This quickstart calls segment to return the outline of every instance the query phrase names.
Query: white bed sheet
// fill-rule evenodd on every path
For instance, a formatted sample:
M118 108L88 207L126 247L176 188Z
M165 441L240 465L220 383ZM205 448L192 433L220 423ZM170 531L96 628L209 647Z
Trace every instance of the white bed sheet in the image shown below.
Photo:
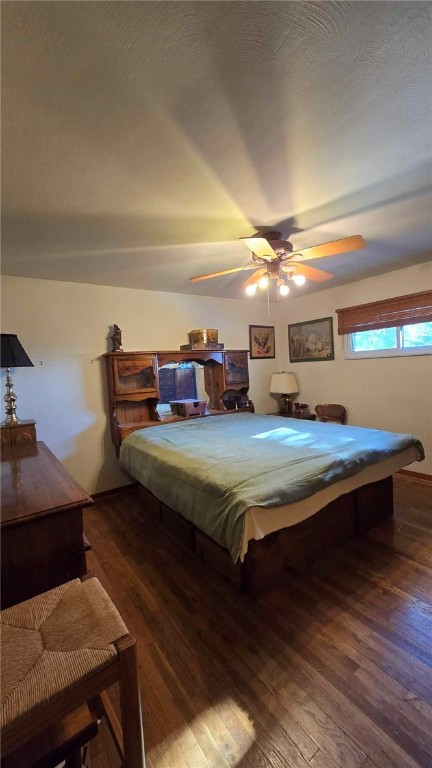
M393 474L400 469L418 460L417 449L413 446L386 460L370 466L356 474L327 487L311 496L292 504L269 508L251 507L246 512L241 545L240 560L243 561L248 549L248 542L252 539L258 540L273 532L296 524L306 519L340 496L358 488L363 485L381 480Z

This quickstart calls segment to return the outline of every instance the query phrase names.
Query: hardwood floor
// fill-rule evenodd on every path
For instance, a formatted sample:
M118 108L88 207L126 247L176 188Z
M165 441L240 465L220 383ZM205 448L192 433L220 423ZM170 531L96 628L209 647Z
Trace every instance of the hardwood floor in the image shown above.
M348 768L432 768L432 486L418 479L395 477L395 516L318 564L308 573L255 602L237 593L187 551L181 551L154 522L143 517L134 490L106 499L85 512L85 531L93 547L88 564L102 582L121 613L131 633L137 637L147 761L150 768ZM92 745L92 768L110 768L119 765L105 728Z

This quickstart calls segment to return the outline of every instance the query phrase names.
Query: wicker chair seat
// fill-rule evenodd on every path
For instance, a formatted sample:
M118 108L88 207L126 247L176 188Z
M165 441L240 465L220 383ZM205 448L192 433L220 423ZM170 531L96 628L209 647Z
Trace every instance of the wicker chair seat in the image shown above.
M117 610L97 579L93 578L84 581L74 580L1 612L2 637L1 641L2 673L1 711L0 723L4 735L18 723L80 685L82 681L111 664L117 657L117 650L112 644L127 634L127 630Z

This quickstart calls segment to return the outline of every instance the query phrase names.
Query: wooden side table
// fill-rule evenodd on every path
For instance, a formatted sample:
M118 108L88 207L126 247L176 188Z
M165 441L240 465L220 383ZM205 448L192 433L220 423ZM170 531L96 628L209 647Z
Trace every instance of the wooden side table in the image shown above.
M94 502L71 476L43 442L32 444L26 441L20 445L15 445L13 451L3 451L1 465L1 542L2 610L86 573L86 562L83 537L83 509Z
M29 444L34 445L36 442L36 429L34 420L24 420L16 424L8 425L0 424L0 445L2 450L7 449L14 449L15 446L19 446L23 444Z

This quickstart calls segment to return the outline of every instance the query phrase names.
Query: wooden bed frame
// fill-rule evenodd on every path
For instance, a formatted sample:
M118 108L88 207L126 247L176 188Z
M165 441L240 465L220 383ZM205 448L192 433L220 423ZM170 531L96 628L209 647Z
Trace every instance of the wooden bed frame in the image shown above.
M286 574L303 570L321 556L354 535L360 535L393 513L393 489L391 476L381 481L365 485L338 498L301 523L279 530L257 541L251 539L244 562L234 564L228 551L214 541L185 518L168 507L148 490L140 485L140 492L145 513L150 514L180 541L239 590L251 596L257 596L280 583ZM220 415L255 409L248 399L249 376L248 369L248 352L244 350L227 350L201 349L199 350L112 352L106 354L107 376L111 430L117 453L124 438L138 429L190 418L201 419L208 416L174 417L162 420L157 411L159 396L159 368L169 363L193 362L204 365L205 385L212 415ZM228 393L237 397L236 410L227 410L224 398Z
M339 497L310 517L297 524L272 533L260 540L251 540L243 563L234 564L228 551L214 541L185 518L167 506L140 484L139 491L145 513L151 515L184 545L195 552L197 556L230 582L236 589L252 597L258 597L270 589L278 586L287 575L304 570L318 558L353 536L362 534L393 513L393 482L391 476L380 481L368 484Z

